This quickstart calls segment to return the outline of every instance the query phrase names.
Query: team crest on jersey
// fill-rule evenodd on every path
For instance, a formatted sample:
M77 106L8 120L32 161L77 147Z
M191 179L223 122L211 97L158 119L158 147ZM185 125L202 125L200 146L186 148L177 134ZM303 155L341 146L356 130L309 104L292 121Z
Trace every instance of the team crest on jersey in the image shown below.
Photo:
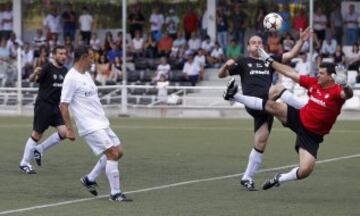
M59 77L60 80L63 80L64 79L63 75L60 74Z
M252 63L248 63L248 67L252 68L250 67L252 67Z
M330 96L328 92L324 97L326 99L328 99Z
M319 89L317 89L316 92L319 96L323 96L322 95Z
M55 74L53 74L53 79L56 80L57 79L57 75Z

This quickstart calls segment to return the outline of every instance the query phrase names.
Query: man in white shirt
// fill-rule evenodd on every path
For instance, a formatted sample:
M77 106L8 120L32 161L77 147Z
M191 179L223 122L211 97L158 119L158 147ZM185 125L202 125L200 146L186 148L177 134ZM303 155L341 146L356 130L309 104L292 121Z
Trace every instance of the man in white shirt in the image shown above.
M60 33L61 29L61 18L58 14L55 8L52 8L51 11L46 17L43 21L43 24L44 26L47 30L47 40L51 40L52 39L52 35L54 34L58 35Z
M158 13L158 9L156 8L154 8L153 12L150 17L150 21L149 19L151 26L151 34L154 39L158 42L159 42L162 37L162 31L161 33L163 22L164 24L164 16L160 13Z
M330 35L328 35L325 41L323 41L320 52L322 55L322 57L332 57L335 53L337 45L337 41Z
M191 32L191 37L188 42L189 49L193 51L194 52L198 50L200 47L201 49L201 39L197 37L196 33L194 31L192 34Z
M210 55L209 57L208 55L208 60L210 64L217 68L218 67L223 63L225 58L224 55L223 50L218 42L215 42L215 46Z
M134 56L134 59L145 56L144 55L144 44L145 42L142 36L140 31L136 31L135 33L135 37L132 39L131 44L131 49Z
M23 80L25 77L25 79L29 77L30 74L33 67L34 53L33 49L31 47L30 43L26 42L25 42L21 52L21 62L23 70Z
M67 137L74 142L75 138L75 133L70 119L69 108L75 121L79 135L83 137L96 155L102 155L91 172L85 176L81 178L81 182L88 190L92 194L96 196L97 192L96 187L97 187L96 178L105 170L111 189L109 200L119 202L132 200L127 198L121 191L120 186L118 162L123 153L123 148L118 137L112 130L100 102L97 92L97 88L89 72L90 68L93 63L93 52L89 46L81 46L76 48L74 53L75 63L73 67L68 72L64 80L61 96L60 108L67 130Z
M203 40L201 44L201 48L205 51L208 56L212 51L214 47L214 44L209 35L206 35L204 40Z
M187 56L188 60L185 64L183 68L183 72L185 75L185 79L189 81L190 81L192 86L195 86L199 79L199 77L201 69L197 62L194 61L192 55Z
M88 45L91 38L91 34L93 19L92 15L89 14L88 8L84 6L82 9L82 13L79 18L80 30L80 32L82 36L83 41L85 41Z

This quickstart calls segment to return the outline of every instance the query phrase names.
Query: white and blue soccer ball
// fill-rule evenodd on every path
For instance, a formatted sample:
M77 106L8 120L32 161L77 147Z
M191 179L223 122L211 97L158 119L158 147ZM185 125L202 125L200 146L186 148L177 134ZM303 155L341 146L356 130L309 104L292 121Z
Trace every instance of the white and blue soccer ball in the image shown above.
M279 14L272 12L268 14L264 17L263 24L264 28L269 31L273 32L275 31L279 31L282 26L283 22L283 19Z

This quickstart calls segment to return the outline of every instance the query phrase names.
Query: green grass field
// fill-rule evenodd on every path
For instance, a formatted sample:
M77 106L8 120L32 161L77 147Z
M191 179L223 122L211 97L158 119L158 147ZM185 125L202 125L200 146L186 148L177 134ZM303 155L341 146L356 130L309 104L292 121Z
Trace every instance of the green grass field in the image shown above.
M104 174L98 180L100 197L95 199L81 186L79 179L91 169L97 160L83 140L79 138L74 142L65 141L45 154L42 168L35 167L38 175L26 175L19 171L18 166L23 151L24 143L31 131L32 118L9 118L1 117L0 122L1 167L0 174L0 215L53 216L71 215L82 216L119 215L134 216L184 216L257 215L282 215L287 216L322 215L351 216L360 215L360 185L359 181L360 153L360 121L339 121L321 145L318 160L323 162L318 165L310 178L297 182L291 182L267 191L248 192L242 189L239 183L239 176L244 171L253 140L252 124L251 120L230 119L145 119L123 118L111 119L112 127L121 139L126 153L120 163L122 190L135 200L133 203L114 203L107 200L109 187ZM272 132L269 145L264 157L262 169L256 178L258 188L266 178L273 176L276 172L289 170L282 167L296 164L298 160L294 148L294 134L289 130L276 123ZM351 158L341 158L348 155ZM54 130L50 129L46 135Z

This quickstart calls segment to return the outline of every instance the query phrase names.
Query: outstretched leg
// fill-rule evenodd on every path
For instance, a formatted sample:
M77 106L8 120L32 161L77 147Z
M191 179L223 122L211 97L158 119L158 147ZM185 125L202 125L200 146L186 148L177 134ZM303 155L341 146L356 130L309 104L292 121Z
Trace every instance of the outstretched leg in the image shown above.
M299 167L296 167L286 173L281 173L276 174L273 178L266 180L264 184L263 185L263 190L266 190L271 188L275 186L278 186L283 183L289 181L294 181L302 179L307 177L311 174L314 169L316 160L314 156L307 151L302 148L299 148Z
M280 98L283 102L295 108L299 109L306 105L307 101L308 100L299 97L295 95L289 90L284 87L281 83L278 83L278 84L271 86L271 87L269 91L269 99L275 101Z
M106 160L106 155L102 155L90 173L82 177L80 180L83 185L92 195L97 196L98 194L97 189L97 185L98 187L96 180L97 178L105 169L107 158Z
M34 158L37 165L40 166L42 165L42 157L45 151L46 151L58 144L66 137L66 129L64 125L62 125L57 127L58 131L49 136L49 137L40 144L34 147Z

